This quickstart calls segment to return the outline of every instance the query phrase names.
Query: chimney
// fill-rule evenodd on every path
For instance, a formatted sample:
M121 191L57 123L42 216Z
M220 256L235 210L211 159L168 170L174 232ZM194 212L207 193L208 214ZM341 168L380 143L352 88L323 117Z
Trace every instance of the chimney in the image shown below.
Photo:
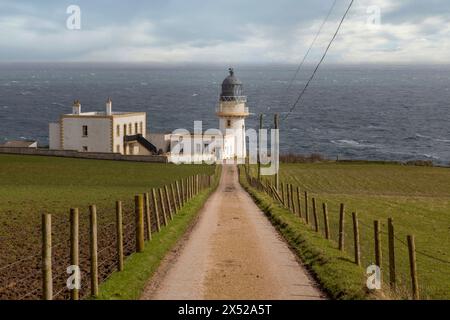
M112 116L112 102L111 98L108 98L107 102L106 103L106 115L110 116L111 114Z
M71 112L75 115L79 115L81 112L81 104L79 100L75 100L73 104L73 112Z

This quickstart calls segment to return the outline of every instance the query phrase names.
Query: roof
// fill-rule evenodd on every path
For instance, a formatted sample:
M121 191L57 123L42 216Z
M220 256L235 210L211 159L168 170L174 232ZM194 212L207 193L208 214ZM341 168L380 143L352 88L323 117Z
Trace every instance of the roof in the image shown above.
M229 68L229 76L225 78L222 84L221 99L223 101L233 101L237 99L238 98L243 96L243 85L241 81L235 76L233 68Z
M130 116L143 115L147 113L143 112L112 112L111 115L106 114L106 112L99 112L93 111L95 112L84 112L79 114L75 114L71 113L72 114L65 114L61 116L66 117L77 117L75 118L84 117L95 117L102 118L117 117Z
M24 148L31 147L32 145L37 143L37 141L29 140L10 140L12 141L8 141L1 145L0 146L3 147L7 147Z
M234 73L234 69L233 68L229 68L229 76L225 78L222 84L224 87L224 85L226 86L242 85L242 82L236 77Z

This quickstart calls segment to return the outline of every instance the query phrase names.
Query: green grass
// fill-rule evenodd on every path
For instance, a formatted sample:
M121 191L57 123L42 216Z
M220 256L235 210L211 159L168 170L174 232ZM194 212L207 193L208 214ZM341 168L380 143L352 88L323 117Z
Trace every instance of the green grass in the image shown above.
M351 212L357 211L360 219L362 260L365 267L374 262L373 220L381 220L383 231L387 232L387 217L393 217L396 235L401 241L396 240L396 252L397 274L400 279L400 297L407 298L410 290L408 250L402 241L406 241L406 235L411 234L416 236L417 259L420 291L423 298L436 299L450 299L450 264L441 261L450 261L450 168L417 167L388 164L321 163L323 164L282 164L280 174L281 180L299 186L302 191L307 191L318 200L319 218L322 224L321 202L327 202L329 209L332 238L337 241L339 203L346 203L346 251L353 254ZM382 239L384 280L388 281L388 264L387 237L384 233ZM433 259L425 255L437 258Z
M125 262L125 267L123 272L116 272L104 283L100 287L100 294L98 299L105 300L132 300L139 299L146 284L158 267L165 256L174 246L183 235L196 218L198 212L211 193L217 186L220 174L218 170L216 177L215 184L210 188L204 191L187 203L170 224L162 229L160 233L155 233L152 240L146 243L145 249L143 253L136 253L130 256Z
M90 160L49 157L5 155L0 155L0 236L4 241L0 241L0 266L13 261L30 252L34 252L39 243L40 214L44 212L52 213L56 224L63 219L67 221L69 209L73 207L79 207L84 218L87 214L89 204L96 204L98 209L99 223L110 221L114 216L115 201L120 200L124 201L124 210L131 213L133 209L133 198L135 194L147 192L153 187L158 187L176 180L196 174L211 174L215 171L213 166L200 165L182 165Z
M267 216L272 223L279 231L301 259L306 266L310 269L322 287L329 295L332 299L344 299L348 300L377 298L366 290L365 284L364 269L355 265L351 260L349 255L338 250L331 242L326 240L320 235L315 232L296 216L280 205L266 194L255 189L249 186L245 178L244 170L242 170L240 177L240 182Z

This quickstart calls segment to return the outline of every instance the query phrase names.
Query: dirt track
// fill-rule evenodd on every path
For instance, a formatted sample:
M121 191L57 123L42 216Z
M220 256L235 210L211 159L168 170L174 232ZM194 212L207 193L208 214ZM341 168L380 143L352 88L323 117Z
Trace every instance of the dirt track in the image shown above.
M155 299L159 300L174 299L295 299L323 299L324 295L317 287L285 243L263 214L238 182L237 167L229 165L223 167L221 181L218 189L209 199L200 213L199 219L192 230L178 246L163 262L156 274L145 289L142 299Z

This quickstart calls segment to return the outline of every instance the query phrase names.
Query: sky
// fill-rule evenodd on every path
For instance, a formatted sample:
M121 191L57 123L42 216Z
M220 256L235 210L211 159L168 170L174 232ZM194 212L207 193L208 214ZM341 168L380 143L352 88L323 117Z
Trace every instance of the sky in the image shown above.
M134 0L130 1L98 0L32 0L0 0L0 62L35 61L108 62L198 63L298 63L304 56L334 2L333 10L306 62L317 61L330 39L350 0ZM450 0L356 0L327 58L328 63L403 63L418 64L427 63L450 64ZM76 22L67 10L70 5L77 5L80 9L80 29L67 28L67 20Z

